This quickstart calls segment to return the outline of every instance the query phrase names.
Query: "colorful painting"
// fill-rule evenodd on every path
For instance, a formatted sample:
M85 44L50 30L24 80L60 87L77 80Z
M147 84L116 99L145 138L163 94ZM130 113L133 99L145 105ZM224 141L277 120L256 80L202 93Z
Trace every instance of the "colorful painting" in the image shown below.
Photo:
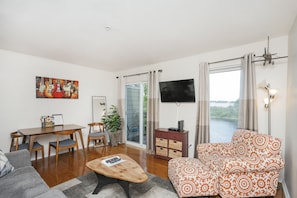
M78 99L79 95L79 82L75 80L70 80L53 78L36 76L36 98L61 98Z

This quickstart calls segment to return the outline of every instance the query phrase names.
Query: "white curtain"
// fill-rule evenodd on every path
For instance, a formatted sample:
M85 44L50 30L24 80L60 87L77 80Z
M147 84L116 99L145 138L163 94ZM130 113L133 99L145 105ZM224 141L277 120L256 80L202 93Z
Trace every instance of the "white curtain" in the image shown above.
M240 91L240 100L239 113L238 128L242 129L246 129L256 131L258 131L258 119L257 104L256 83L255 64L253 63L254 55L255 54L249 53L251 54L246 54L242 60L241 80Z
M124 114L125 110L125 82L123 77L117 77L117 93L118 97L117 105L119 113L121 117L121 128L122 134L121 134L119 142L121 143L125 143L126 141L126 127Z
M198 90L199 88L198 95L198 106L196 128L195 149L195 157L197 157L197 150L196 148L198 144L203 143L209 143L210 139L210 131L209 124L210 120L209 115L209 67L208 63L204 62L199 64L199 83Z
M150 71L148 74L148 87L147 108L147 130L146 128L147 136L146 149L147 153L152 154L154 154L154 130L159 127L159 71Z

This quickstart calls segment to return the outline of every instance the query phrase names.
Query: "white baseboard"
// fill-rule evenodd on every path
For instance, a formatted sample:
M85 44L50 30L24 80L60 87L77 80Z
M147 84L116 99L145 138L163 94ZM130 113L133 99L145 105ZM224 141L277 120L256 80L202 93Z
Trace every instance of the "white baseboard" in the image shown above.
M281 184L282 184L283 191L285 196L285 198L290 198L290 194L289 194L287 186L284 180L283 180Z

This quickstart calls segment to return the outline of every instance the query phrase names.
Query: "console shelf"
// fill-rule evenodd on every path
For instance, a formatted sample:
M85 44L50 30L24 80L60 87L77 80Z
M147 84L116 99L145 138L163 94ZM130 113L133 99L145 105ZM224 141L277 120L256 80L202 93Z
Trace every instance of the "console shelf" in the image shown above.
M165 159L167 160L178 157L188 157L188 131L179 132L175 131L171 131L167 129L156 129L154 134L154 138L155 156L157 158Z

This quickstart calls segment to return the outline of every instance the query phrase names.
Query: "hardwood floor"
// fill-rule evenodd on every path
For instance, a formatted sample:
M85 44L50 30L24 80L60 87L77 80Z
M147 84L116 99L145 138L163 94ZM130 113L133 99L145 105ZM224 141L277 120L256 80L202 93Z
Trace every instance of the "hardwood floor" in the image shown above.
M126 154L139 163L144 170L155 175L157 175L163 178L167 178L167 161L165 160L154 158L154 156L146 154L145 150L130 146L126 146L124 143L116 147L107 146L105 147L91 147L88 149L86 149L86 155L85 157L82 150L78 151L60 154L59 157L58 163L56 163L55 156L51 156L50 158L45 158L43 162L42 159L35 161L33 159L32 163L35 168L50 187L64 182L68 180L85 174L90 171L85 165L87 161L89 161L103 156L120 153Z
M163 178L169 179L167 174L168 168L168 161L156 158L152 155L146 154L145 150L134 147L128 145L122 144L114 148L110 146L102 147L90 147L88 150L87 148L85 156L82 150L66 153L60 154L58 163L56 163L55 156L48 158L43 159L36 160L38 161L33 160L32 164L39 173L46 183L51 187L77 177L85 174L91 170L85 166L86 162L103 156L120 153L126 154L140 164L145 171ZM279 185L278 191L275 198L285 198L281 185ZM220 198L218 196L214 198Z

